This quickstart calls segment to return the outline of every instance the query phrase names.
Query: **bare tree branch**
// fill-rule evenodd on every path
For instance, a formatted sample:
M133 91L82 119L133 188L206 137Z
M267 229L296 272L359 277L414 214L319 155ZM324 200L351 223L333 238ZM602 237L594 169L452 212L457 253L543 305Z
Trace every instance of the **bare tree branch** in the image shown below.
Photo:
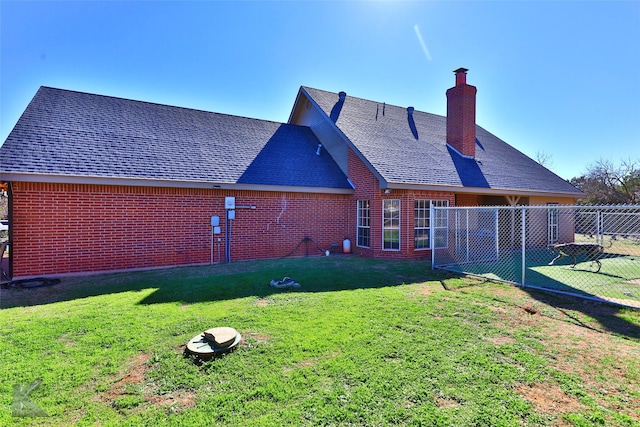
M552 155L547 152L543 150L538 150L536 153L536 161L541 165L547 168L548 169L552 167L553 166L553 162Z
M633 160L629 158L621 161L617 167L611 160L600 159L587 168L587 173L583 176L572 179L571 182L583 191L587 196L584 202L588 204L635 204L640 203L640 159Z

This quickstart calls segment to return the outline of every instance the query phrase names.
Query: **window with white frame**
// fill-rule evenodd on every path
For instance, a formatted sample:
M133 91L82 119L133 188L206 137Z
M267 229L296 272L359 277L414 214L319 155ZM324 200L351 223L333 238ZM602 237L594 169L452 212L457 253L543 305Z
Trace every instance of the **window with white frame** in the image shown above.
M447 217L446 210L436 210L434 221L430 220L430 207L448 207L448 200L415 200L414 205L414 248L418 250L430 248L430 238L431 226L434 226L434 232L436 247L441 248L447 246Z
M559 215L559 211L557 207L558 203L549 203L548 206L549 206L547 215L548 217L548 243L553 244L558 242L558 231Z
M400 200L395 199L393 200L383 200L383 250L400 250Z
M357 200L357 239L356 246L368 248L370 247L370 204L369 200Z

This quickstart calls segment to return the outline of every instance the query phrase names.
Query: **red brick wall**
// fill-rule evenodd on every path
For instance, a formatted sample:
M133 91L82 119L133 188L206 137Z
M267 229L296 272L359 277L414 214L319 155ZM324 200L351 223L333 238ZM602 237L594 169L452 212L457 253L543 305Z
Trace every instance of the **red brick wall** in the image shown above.
M354 253L364 256L377 258L400 259L430 258L431 254L430 250L414 250L414 203L416 199L425 200L448 200L450 206L455 206L455 194L451 192L404 190L393 189L391 194L385 194L383 189L379 189L379 181L350 149L349 156L349 176L356 187L352 208L354 216L354 224L350 236ZM382 229L383 199L399 199L401 208L400 217L401 226L400 250L383 250ZM357 206L356 200L365 199L370 200L370 248L357 247L355 218Z
M430 250L414 250L414 203L415 199L448 200L451 207L456 203L455 194L450 192L401 190L394 189L390 195L379 188L379 181L353 152L348 150L349 175L356 188L354 196L346 195L140 187L13 182L12 256L14 277L19 277L210 263L211 257L211 216L219 215L222 234L215 236L213 261L218 262L217 237L221 238L220 246L221 258L225 263L225 196L235 196L237 206L255 205L258 209L237 209L231 228L231 261L294 256L321 254L316 245L324 250L348 237L354 254L370 257L406 259L430 257ZM382 199L399 199L401 203L401 233L400 250L382 250ZM356 232L357 202L360 198L370 200L371 217L370 248L357 247ZM292 253L304 237L310 237L314 242L302 244Z
M460 84L448 89L446 93L447 99L447 118L446 122L447 134L446 138L448 143L463 155L475 157L476 125L476 87L465 84Z
M456 194L456 199L455 197L456 205L459 206L479 206L478 197L479 196L475 194L471 194L459 193L461 194Z
M23 277L55 274L209 263L211 256L211 235L210 216L220 215L222 232L221 253L224 262L225 213L224 196L236 196L236 205L256 205L256 210L236 210L236 220L232 221L231 259L235 261L262 258L276 258L289 254L305 236L311 237L318 246L327 250L332 242L340 243L353 227L355 214L351 195L338 195L214 190L13 182L12 252L14 277ZM293 256L306 255L303 243ZM309 254L320 254L313 244L309 244ZM214 246L215 261L217 261L217 242Z

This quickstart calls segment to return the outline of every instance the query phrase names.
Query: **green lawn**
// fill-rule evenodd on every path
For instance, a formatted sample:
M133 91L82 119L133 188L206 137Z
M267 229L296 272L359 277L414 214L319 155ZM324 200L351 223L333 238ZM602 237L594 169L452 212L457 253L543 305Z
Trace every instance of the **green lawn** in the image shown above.
M542 293L432 271L424 261L384 261L338 256L239 263L224 265L69 278L50 288L1 290L0 299L0 356L0 425L68 425L285 426L354 425L363 426L408 425L475 426L570 425L640 426L640 315L638 311ZM196 334L215 326L232 326L244 336L236 352L200 364L183 355L184 344ZM16 403L14 387L38 381L43 381L29 396L49 417L13 417L11 403ZM293 276L302 287L279 291L268 286L270 279Z
M601 264L601 270L596 273L596 264L592 263L583 256L579 256L577 265L572 267L572 261L568 258L563 258L551 266L547 265L553 257L548 250L528 250L526 256L526 269L525 281L526 285L557 290L574 294L598 298L640 308L640 255L605 254L600 260ZM501 253L497 261L462 264L448 267L451 270L486 277L493 280L503 280L509 282L520 283L522 275L522 258L520 252Z
M572 268L570 262L563 265L543 266L531 267L531 271L535 272L527 283L533 285L553 288L557 286L561 289L573 289L582 291L588 294L607 299L628 299L630 303L640 306L640 283L633 282L640 279L640 259L635 256L615 256L601 259L601 267L599 273L594 273L596 265L588 261L580 263Z

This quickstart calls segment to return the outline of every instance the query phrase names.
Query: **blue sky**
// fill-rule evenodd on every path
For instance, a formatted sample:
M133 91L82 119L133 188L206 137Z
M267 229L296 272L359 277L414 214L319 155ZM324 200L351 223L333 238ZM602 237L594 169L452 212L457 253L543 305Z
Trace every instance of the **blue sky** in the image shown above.
M548 167L566 180L584 173L596 160L640 159L640 1L588 1L479 1L271 2L195 2L143 1L139 2L0 1L0 141L4 141L36 91L42 85L284 122L288 119L299 86L304 85L416 109L442 115L446 113L445 90L454 85L454 68L470 68L467 83L477 86L477 123L534 159L541 153L551 158Z

